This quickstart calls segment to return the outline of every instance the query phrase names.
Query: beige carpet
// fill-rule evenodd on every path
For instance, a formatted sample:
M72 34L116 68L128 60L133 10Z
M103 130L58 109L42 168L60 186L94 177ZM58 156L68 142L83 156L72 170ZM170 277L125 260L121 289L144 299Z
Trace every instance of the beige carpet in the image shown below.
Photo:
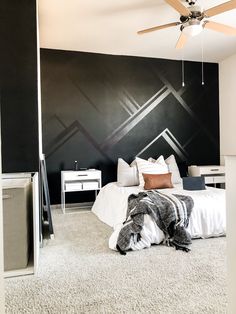
M204 240L194 240L191 253L184 253L165 246L157 246L137 252L131 252L124 256L110 250L107 244L111 229L99 221L91 212L63 214L58 211L54 211L55 240L51 241L41 250L40 265L38 275L6 280L6 312L15 314L24 313L112 313L154 313L159 314L194 313L199 314L204 313L226 313L226 259L225 255L226 243L226 238L219 238Z

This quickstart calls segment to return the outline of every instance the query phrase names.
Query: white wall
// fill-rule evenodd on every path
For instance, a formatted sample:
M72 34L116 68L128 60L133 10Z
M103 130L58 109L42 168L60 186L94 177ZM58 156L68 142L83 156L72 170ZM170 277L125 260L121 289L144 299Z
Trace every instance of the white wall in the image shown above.
M226 197L227 219L227 262L228 284L228 314L236 314L236 253L236 230L235 226L236 220L236 149L236 54L221 62L219 67L220 101L220 129L221 151L221 155L225 156L226 172Z
M221 155L236 155L236 135L233 136L233 133L236 134L236 54L226 59L219 64L219 82L220 104L220 135L221 151Z
M2 194L1 175L2 171L1 164L1 133L0 136L0 312L1 314L4 313L4 293L3 274L3 226L2 209Z
M226 180L226 194L227 216L227 263L228 285L228 314L236 314L236 302L235 298L236 292L236 240L235 242L236 234L235 228L236 216L236 195L235 191L236 183L236 156L226 156L226 173L227 171Z

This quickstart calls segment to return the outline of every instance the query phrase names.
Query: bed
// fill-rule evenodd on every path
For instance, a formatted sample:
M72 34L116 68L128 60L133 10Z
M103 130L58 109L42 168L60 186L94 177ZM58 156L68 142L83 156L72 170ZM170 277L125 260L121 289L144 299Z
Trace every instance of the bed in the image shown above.
M182 184L175 184L174 188L160 189L163 194L173 193L191 196L194 202L194 206L192 212L189 223L188 230L192 238L205 238L225 235L226 231L226 217L225 194L225 190L211 187L206 187L206 190L194 191L188 191L183 189ZM109 242L109 247L112 249L116 249L116 240L123 223L126 217L128 198L130 194L137 194L143 190L140 186L122 187L118 186L117 182L112 182L102 188L92 208L92 212L103 222L112 227L114 231L111 236ZM164 239L164 233L158 228L149 215L145 215L143 229L141 233L141 239L135 247L131 249L136 250L148 247L152 244L160 244Z

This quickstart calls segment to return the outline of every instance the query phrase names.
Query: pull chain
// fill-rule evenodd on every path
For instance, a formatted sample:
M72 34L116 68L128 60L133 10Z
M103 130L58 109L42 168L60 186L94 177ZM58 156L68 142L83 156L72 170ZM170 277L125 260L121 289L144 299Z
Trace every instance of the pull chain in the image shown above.
M184 67L184 55L182 50L182 65L181 63L182 67L182 87L185 87L185 82Z
M204 28L201 35L201 80L202 80L201 84L204 85L205 85L204 78Z
M185 85L184 76L184 60L182 60L182 87L186 86Z

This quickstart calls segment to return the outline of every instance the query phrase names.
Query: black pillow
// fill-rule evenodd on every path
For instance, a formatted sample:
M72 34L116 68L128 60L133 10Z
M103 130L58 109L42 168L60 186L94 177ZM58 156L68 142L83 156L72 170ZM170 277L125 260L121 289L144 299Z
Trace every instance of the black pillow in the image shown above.
M206 189L205 184L205 178L201 176L197 177L192 177L188 176L190 177L183 177L183 189L186 190L204 190Z

